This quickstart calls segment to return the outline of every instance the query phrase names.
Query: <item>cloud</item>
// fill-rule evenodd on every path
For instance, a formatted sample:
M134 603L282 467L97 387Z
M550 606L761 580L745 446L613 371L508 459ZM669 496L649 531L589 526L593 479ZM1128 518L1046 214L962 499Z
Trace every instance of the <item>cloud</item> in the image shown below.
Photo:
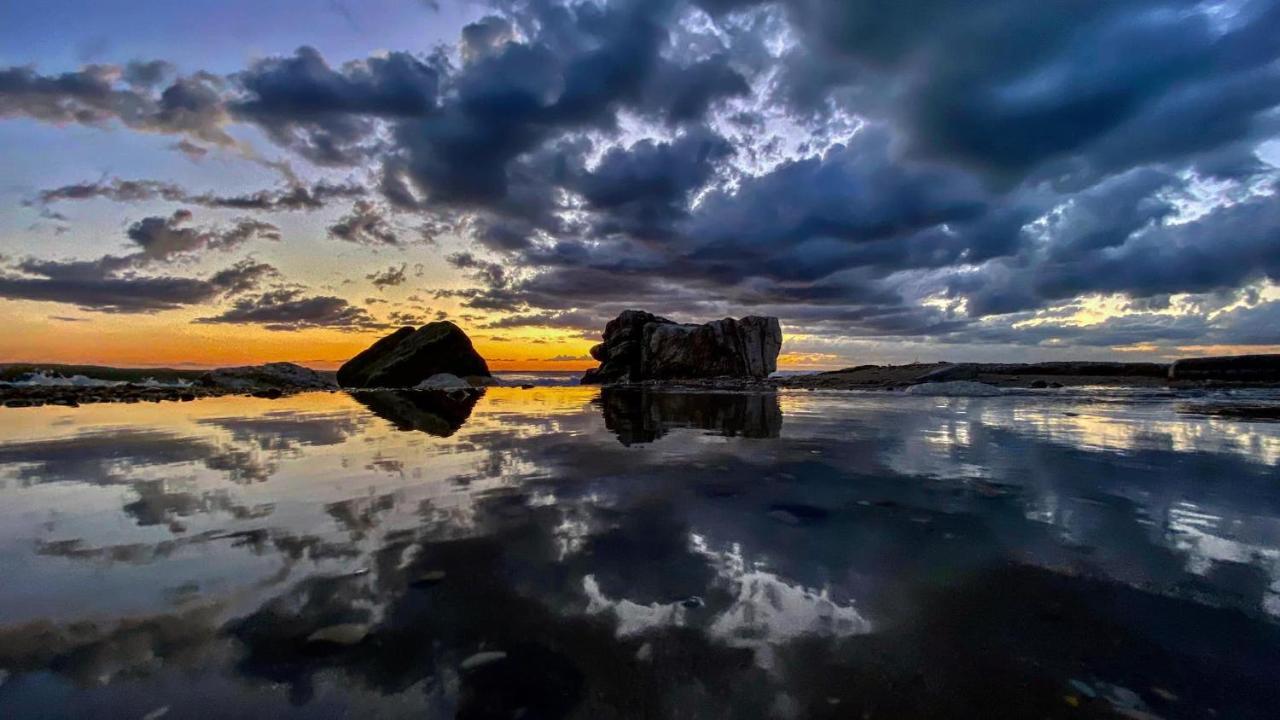
M189 225L191 214L182 209L167 217L149 217L132 224L127 231L127 237L136 251L126 255L106 255L94 260L47 260L28 258L12 264L0 272L0 297L71 304L86 310L121 313L153 312L207 302L253 289L263 280L278 274L274 266L245 259L204 279L143 273L177 261L194 259L210 251L230 251L254 239L279 240L279 232L273 225L250 219L241 219L226 227L202 228Z
M276 190L262 190L242 195L221 195L213 193L194 193L175 184L152 180L127 180L116 177L97 181L77 183L41 190L31 203L45 205L59 202L78 201L100 198L122 203L133 203L157 199L214 208L248 211L288 211L321 209L334 200L357 198L366 194L366 188L354 183L336 184L321 181L310 185L297 184Z
M12 270L0 276L0 297L71 304L85 310L118 313L147 313L206 303L256 287L263 280L278 274L270 264L242 261L205 278L153 275L121 274L118 258L107 256L98 261L23 261L12 268L23 274L15 275Z
M328 328L342 330L363 330L381 328L386 326L374 320L365 309L352 305L344 299L332 296L304 296L302 291L297 289L281 289L254 296L240 298L234 301L229 309L219 315L201 318L194 322L205 324L255 324L274 331L291 331L315 328Z
M366 276L366 279L370 280L372 284L380 290L390 287L398 286L404 284L407 280L406 275L407 263L402 263L399 267L392 266L384 270L374 272Z
M357 200L350 212L328 227L328 233L331 238L353 243L375 246L399 246L401 242L398 232L387 216L387 209L382 205L366 200Z
M424 115L435 106L439 81L437 68L407 53L397 52L349 63L338 69L331 68L314 47L300 47L292 57L267 58L254 63L236 78L246 96L229 104L232 113L263 128L277 144L292 149L313 162L323 165L351 165L370 155L379 145L372 137L375 118L406 118Z
M236 141L223 130L229 118L222 100L223 79L204 72L177 78L162 88L138 80L159 79L157 73L135 63L125 68L108 65L86 65L81 70L45 76L29 65L0 69L0 117L25 117L50 123L106 126L113 120L138 131L179 134L219 146L234 146Z
M491 326L597 327L623 308L639 306L694 319L752 312L781 315L797 335L948 342L1095 343L1161 338L1173 342L1220 337L1225 329L1205 307L1182 303L1187 320L1170 324L1141 309L1087 331L1022 324L1019 319L1072 307L1086 297L1115 296L1142 303L1180 294L1223 295L1277 281L1276 171L1262 147L1280 136L1280 47L1272 40L1280 9L1266 0L1244 0L1226 7L1181 0L1082 0L878 3L795 0L615 0L597 3L503 0L461 30L457 46L421 55L393 51L334 65L312 47L258 60L230 76L181 72L163 60L49 73L27 65L0 70L0 116L167 133L190 158L234 143L230 128L257 127L284 154L281 169L299 158L320 166L369 169L368 185L301 183L245 194L196 193L159 180L104 180L48 189L33 201L43 206L92 196L127 202L155 200L252 212L317 209L349 198L352 209L327 227L332 238L371 247L404 246L417 235L450 243L445 260L469 285L436 291L475 312L502 314ZM219 247L189 225L151 222L146 248ZM130 262L102 271L117 281L138 270Z
M261 239L278 241L282 238L279 229L272 224L248 218L237 219L229 228L207 229L189 226L192 215L188 210L179 210L169 217L147 217L130 225L126 232L127 238L140 248L139 252L129 257L136 266L154 262L168 262L183 256L189 256L207 251L227 251L236 249L250 240Z

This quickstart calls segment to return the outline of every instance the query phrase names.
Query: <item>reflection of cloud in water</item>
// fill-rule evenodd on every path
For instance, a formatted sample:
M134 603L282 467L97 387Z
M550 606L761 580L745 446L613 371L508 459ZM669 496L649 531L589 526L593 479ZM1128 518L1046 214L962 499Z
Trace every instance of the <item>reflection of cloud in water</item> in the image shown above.
M173 409L178 418L129 425L120 421L150 408L113 409L112 431L85 421L43 430L63 438L0 435L8 474L58 461L53 442L71 441L64 488L34 480L4 493L26 504L0 506L0 560L37 599L24 607L0 594L0 666L14 673L5 692L30 698L34 672L110 678L111 689L67 698L69 714L96 702L99 715L141 716L120 704L129 692L172 705L175 717L193 706L182 689L192 680L247 716L283 717L288 703L311 704L298 711L461 716L535 708L544 715L762 717L781 707L802 716L940 717L958 708L1035 717L1061 714L1067 679L1132 688L1154 713L1244 717L1275 705L1280 639L1275 623L1280 506L1266 452L1215 439L1208 425L1177 442L1158 428L1185 422L1162 407L1037 405L1023 398L959 400L804 393L772 396L787 412L787 432L737 399L697 398L624 405L624 419L590 403L597 390L525 391L497 387L478 400L448 438L397 432L347 395L190 403ZM217 616L183 636L116 633L175 603L224 603ZM273 463L267 482L227 488L228 472L208 466L209 452L231 448ZM31 642L26 618L47 616L49 637L70 637L80 617L109 617L75 644ZM306 639L320 629L350 623L368 626L368 635L351 646L318 647ZM139 462L76 444L76 438L115 433ZM657 442L624 447L615 433L623 425L633 440L687 427ZM506 655L480 667L463 667L467 658L495 651ZM1104 416L1103 431L1084 431L1076 416ZM193 527L172 539L159 527L176 520ZM340 430L290 425L293 413ZM1263 450L1280 428L1253 427ZM1177 693L1175 713L1151 686ZM44 509L66 513L44 530ZM191 676L178 657L202 658ZM765 418L748 433L736 419ZM67 659L81 653L98 658L84 666ZM1081 714L1104 714L1084 698ZM121 587L137 599L116 604Z
M253 445L264 451L292 451L304 447L339 445L358 433L364 425L363 419L349 412L298 413L289 411L274 411L251 417L220 417L201 419L199 424L214 427L227 431L234 442Z
M748 568L737 546L723 552L710 551L702 537L692 533L689 538L690 550L707 558L716 575L710 588L724 595L709 602L698 595L666 603L640 604L628 599L607 597L592 574L583 576L583 589L588 599L587 612L591 614L608 613L617 619L619 635L636 635L660 626L681 626L692 624L705 627L708 634L732 646L752 648L756 651L756 661L768 669L773 663L770 647L806 635L840 637L871 632L871 624L851 605L841 605L833 601L826 590L816 590L789 583L774 573L757 567Z

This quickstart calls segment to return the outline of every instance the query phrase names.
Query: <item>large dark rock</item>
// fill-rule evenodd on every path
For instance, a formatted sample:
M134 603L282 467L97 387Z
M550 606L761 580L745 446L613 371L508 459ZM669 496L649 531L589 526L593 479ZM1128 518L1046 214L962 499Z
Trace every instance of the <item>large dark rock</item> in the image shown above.
M1169 380L1211 380L1233 382L1280 382L1280 354L1258 354L1248 355L1192 358L1176 360L1169 368L1168 374Z
M728 318L699 325L680 324L644 311L627 310L606 325L602 343L591 348L591 356L601 362L600 367L588 371L581 380L585 384L713 377L766 377L775 370L782 337L777 318L750 316L739 320Z
M343 365L337 372L338 383L344 387L367 388L404 388L413 387L437 374L448 373L463 378L490 378L491 374L484 359L475 351L469 338L460 328L447 320L426 325L419 329L404 327L381 339Z

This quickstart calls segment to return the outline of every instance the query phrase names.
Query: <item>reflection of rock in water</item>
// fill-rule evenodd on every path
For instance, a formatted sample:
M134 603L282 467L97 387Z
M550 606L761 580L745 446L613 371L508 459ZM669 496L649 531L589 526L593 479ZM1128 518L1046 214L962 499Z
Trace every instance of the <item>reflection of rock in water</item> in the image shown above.
M464 425L483 391L456 391L448 393L437 391L372 391L352 393L352 397L368 408L375 414L391 422L401 431L418 431L442 437L449 437Z
M707 430L721 435L754 438L775 438L779 436L782 424L782 412L776 393L689 393L655 392L643 389L619 388L604 388L595 403L602 408L606 426L625 445L651 442L665 435L670 429L683 427Z

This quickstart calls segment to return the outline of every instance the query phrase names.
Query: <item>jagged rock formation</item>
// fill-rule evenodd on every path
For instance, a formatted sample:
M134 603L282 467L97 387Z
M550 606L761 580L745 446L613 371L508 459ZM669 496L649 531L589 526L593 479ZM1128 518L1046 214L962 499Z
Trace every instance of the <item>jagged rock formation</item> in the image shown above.
M1177 360L1169 366L1168 375L1169 380L1210 380L1232 382L1280 382L1280 354L1257 354L1249 355L1191 358Z
M331 378L305 367L293 363L283 362L275 362L261 365L220 368L206 373L197 380L201 386L238 390L249 390L274 388L283 390L296 389L326 389L335 387L335 383Z
M348 361L338 370L337 379L340 386L355 388L411 388L437 374L446 373L475 381L471 384L483 384L492 376L485 361L475 350L466 333L451 322L441 321L428 324L419 329L404 327L381 339Z
M727 318L700 325L680 324L644 311L627 310L606 325L602 342L591 349L591 356L602 363L600 367L587 372L582 379L583 384L714 377L741 377L764 378L776 370L776 361L781 348L782 336L777 318L753 316L737 319Z

